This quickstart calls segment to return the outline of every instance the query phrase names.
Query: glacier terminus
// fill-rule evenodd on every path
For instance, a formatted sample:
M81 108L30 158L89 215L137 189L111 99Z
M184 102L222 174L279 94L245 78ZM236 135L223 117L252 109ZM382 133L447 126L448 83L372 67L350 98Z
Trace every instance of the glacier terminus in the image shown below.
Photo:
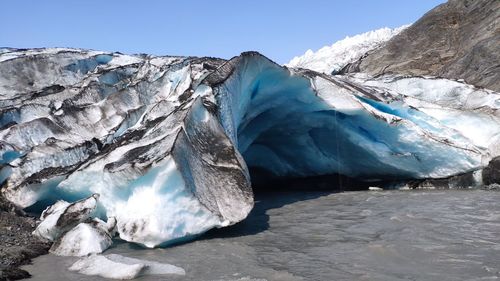
M212 58L133 55L67 48L23 49L0 49L0 178L3 196L21 208L44 211L42 221L35 233L54 242L52 253L80 256L104 251L111 243L115 233L123 240L149 247L163 246L193 238L209 229L229 226L246 218L254 204L251 171L258 170L270 178L301 178L328 175L342 175L371 185L375 182L401 182L391 188L401 187L409 180L448 179L450 185L474 186L482 184L482 170L500 151L500 95L493 91L466 84L462 81L420 76L385 75L374 77L362 73L334 75L279 65L259 53L247 52L228 60ZM86 250L70 248L64 241L80 241Z

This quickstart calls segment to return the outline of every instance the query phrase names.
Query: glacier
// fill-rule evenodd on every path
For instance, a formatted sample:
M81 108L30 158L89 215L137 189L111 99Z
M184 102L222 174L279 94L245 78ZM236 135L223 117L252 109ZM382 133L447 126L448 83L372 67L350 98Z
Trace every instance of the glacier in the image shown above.
M351 37L347 37L334 43L330 46L326 46L321 48L315 52L309 48L302 56L296 56L285 65L291 67L308 69L323 73L330 74L339 72L348 64L356 61L361 58L367 53L382 46L393 37L411 25L404 25L400 27L391 29L386 27L356 35Z
M211 228L224 227L241 221L248 215L254 204L251 183L255 178L254 170L263 171L268 178L301 178L336 174L366 182L440 179L480 171L491 159L499 154L500 138L499 94L458 81L429 77L384 76L374 77L363 74L331 75L307 69L282 66L255 52L247 52L228 60L205 57L162 57L146 55L130 55L78 49L0 49L0 179L2 195L20 207L33 211L46 209L56 216L49 220L42 215L48 238L62 241L52 251L80 255L104 251L116 230L120 239L149 247L164 246L194 238ZM61 229L53 229L55 222L70 205L95 198L92 210ZM65 241L102 241L82 252Z

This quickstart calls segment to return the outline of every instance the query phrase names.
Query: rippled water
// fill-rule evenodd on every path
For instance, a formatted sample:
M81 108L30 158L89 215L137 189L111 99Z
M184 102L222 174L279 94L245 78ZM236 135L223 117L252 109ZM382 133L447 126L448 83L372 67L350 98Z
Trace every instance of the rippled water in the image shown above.
M246 221L232 227L209 232L197 241L165 249L144 250L122 242L107 252L171 263L183 267L187 273L185 277L143 277L137 280L495 280L500 278L500 192L479 190L451 190L447 191L402 191L327 193L273 193L260 195L254 211ZM32 265L24 267L34 275L33 280L101 280L97 278L80 275L65 270L75 260L48 255L37 258Z

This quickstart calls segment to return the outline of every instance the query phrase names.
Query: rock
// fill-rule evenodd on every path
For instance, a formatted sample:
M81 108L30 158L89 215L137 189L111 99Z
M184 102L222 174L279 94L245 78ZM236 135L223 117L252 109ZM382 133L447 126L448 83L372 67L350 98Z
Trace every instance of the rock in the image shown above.
M17 210L0 195L0 206L7 206L7 208L0 208L0 281L15 280L26 278L30 276L27 272L17 267L29 263L30 259L48 252L50 245L37 237L32 235L34 228L34 219L30 217L25 216L23 211Z
M27 271L14 267L9 267L0 271L0 281L4 281L17 280L30 278L31 276Z
M481 174L482 170L476 170L478 171L469 172L451 177L435 179L416 180L408 182L407 185L409 189L451 189L476 188L481 187L483 183L481 179Z
M482 174L483 183L486 185L496 184L500 184L500 157L495 157L497 158L492 159L487 166L483 169Z

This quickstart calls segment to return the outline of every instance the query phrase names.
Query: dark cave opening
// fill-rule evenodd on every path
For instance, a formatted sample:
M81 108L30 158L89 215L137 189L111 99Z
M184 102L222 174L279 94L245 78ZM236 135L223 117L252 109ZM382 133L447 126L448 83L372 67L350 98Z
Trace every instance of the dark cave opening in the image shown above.
M349 115L339 111L316 93L311 80L299 75L295 75L267 60L250 60L239 62L245 65L237 68L241 73L235 73L216 89L217 100L220 105L219 119L226 132L235 144L248 166L254 191L316 190L329 191L367 190L369 186L378 186L382 180L393 179L392 175L407 176L408 172L388 164L381 160L372 146L362 143L380 143L376 136L384 128L371 117L355 114Z
M262 193L280 191L288 191L292 192L299 191L329 191L334 192L367 190L371 186L380 186L381 181L373 182L366 182L339 174L332 174L304 177L276 177L271 173L264 169L258 168L249 168L253 190L255 194Z

